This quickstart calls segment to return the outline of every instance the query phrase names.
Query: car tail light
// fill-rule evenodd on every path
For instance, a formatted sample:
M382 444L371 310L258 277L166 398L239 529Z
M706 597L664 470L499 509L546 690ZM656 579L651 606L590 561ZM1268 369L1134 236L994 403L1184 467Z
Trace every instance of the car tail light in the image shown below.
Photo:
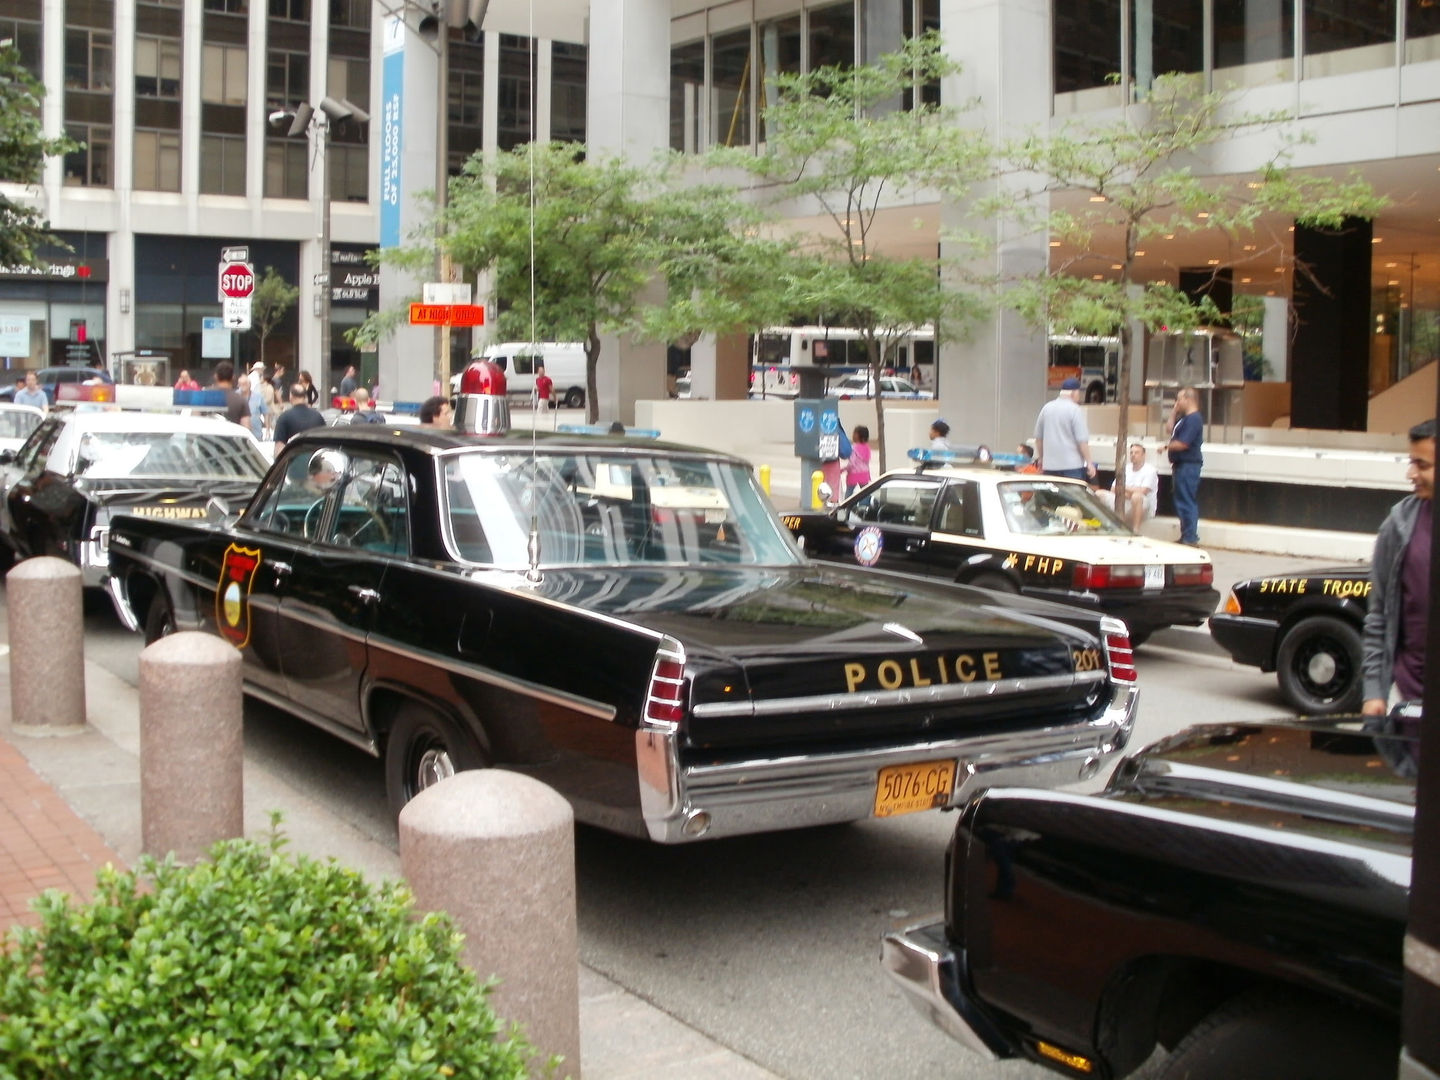
M1119 682L1136 682L1137 676L1133 652L1127 626L1122 620L1106 617L1101 620L1101 630L1107 662L1112 680Z
M1223 611L1228 614L1237 615L1242 614L1242 606L1236 593L1231 589L1223 607Z
M667 637L662 639L650 676L645 716L647 720L655 724L673 727L679 724L684 715L685 684L684 671L686 659L683 647L679 642Z
M1196 564L1178 565L1173 568L1174 582L1177 586L1191 586L1210 585L1213 581L1213 564Z
M1118 566L1082 564L1075 565L1072 574L1072 587L1081 590L1094 590L1110 588L1141 588L1144 584L1144 567L1129 565Z

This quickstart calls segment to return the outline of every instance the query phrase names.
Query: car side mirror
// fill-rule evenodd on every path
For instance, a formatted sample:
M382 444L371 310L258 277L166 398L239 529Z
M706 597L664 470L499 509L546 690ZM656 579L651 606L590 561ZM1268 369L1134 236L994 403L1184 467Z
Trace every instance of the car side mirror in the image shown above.
M237 515L232 511L230 506L226 500L217 495L212 495L207 501L205 509L207 521L212 524L217 524L225 526L233 522Z
M12 449L0 450L0 466L13 464L16 460L16 452Z

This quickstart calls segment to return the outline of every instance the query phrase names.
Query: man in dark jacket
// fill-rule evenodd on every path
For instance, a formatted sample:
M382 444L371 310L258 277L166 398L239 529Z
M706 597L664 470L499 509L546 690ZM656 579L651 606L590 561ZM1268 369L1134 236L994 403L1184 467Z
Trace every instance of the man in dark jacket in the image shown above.
M1406 474L1414 492L1394 506L1378 532L1372 560L1371 585L1363 636L1363 714L1383 717L1393 703L1422 698L1428 613L1433 493L1436 446L1436 422L1432 419L1410 429L1410 463Z
M214 368L214 388L226 391L226 417L230 422L246 426L250 416L249 395L238 392L234 384L234 368L230 361L221 361Z
M312 428L325 426L324 416L306 402L306 388L298 382L291 384L289 390L289 407L276 420L273 434L276 452L280 450L288 440L304 431Z

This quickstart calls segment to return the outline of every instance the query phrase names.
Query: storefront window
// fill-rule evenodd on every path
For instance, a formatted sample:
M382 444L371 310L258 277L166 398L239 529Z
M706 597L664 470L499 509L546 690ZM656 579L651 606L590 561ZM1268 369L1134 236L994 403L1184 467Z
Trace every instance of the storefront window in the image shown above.
M855 8L852 2L811 9L808 14L809 70L827 66L847 68L854 66L856 37L855 26Z
M1371 394L1378 393L1440 358L1440 254L1378 255L1372 259L1372 303Z
M1061 94L1107 86L1121 71L1121 0L1055 0L1053 10L1054 72L1054 93Z
M751 31L748 27L712 38L712 92L711 139L713 144L732 147L750 145Z
M705 69L705 48L703 40L672 47L670 66L670 149L686 153L694 153L702 149L700 125L703 114L703 100Z
M1150 89L1156 76L1171 73L1191 73L1203 71L1204 61L1204 6L1202 0L1132 0L1132 77L1136 91L1142 93Z

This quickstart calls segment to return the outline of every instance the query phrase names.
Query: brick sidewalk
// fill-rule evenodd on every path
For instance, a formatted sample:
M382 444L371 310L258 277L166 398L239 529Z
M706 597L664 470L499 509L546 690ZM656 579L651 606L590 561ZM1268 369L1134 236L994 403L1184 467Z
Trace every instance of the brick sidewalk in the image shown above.
M16 923L34 924L39 920L29 907L30 901L48 888L58 888L80 897L89 897L97 870L108 862L121 866L121 862L90 825L74 813L60 795L34 772L19 752L9 743L0 738L0 935Z

